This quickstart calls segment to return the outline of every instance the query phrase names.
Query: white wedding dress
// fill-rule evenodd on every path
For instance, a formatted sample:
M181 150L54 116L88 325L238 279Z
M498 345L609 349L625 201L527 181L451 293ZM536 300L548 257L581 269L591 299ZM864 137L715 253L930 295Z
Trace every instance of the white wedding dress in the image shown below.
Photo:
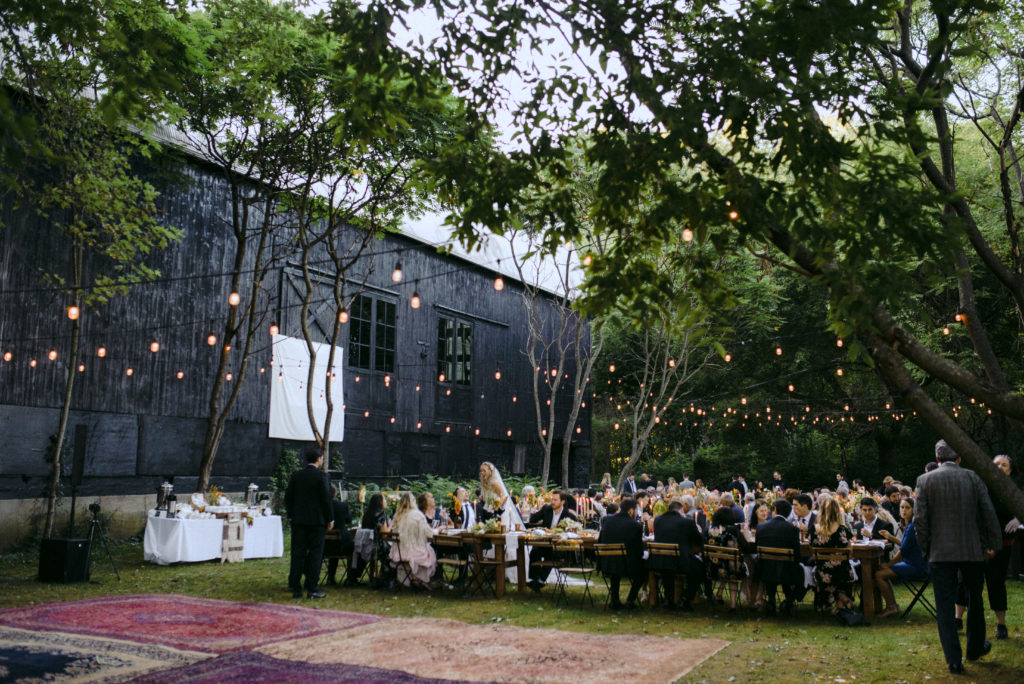
M518 549L518 538L526 526L516 505L503 482L499 472L495 468L494 475L498 482L500 492L495 495L497 500L503 502L500 515L500 521L506 531L505 536L505 556L507 560L516 560ZM518 581L518 566L514 565L505 569L506 581L513 583ZM495 512L488 503L483 507L491 513ZM493 548L487 552L492 558L494 552Z

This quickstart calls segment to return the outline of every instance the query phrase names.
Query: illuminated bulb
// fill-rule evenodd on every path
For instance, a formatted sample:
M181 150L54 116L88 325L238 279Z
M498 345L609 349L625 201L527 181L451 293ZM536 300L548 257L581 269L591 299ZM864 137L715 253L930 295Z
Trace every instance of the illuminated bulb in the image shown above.
M583 259L582 262L584 266L589 266L591 265L593 260L591 255L587 254Z
M29 364L32 368L36 367L37 363L38 362L34 359L31 359Z
M844 342L841 337L838 340L837 338L836 345L838 347L843 347Z
M494 376L496 380L500 380L501 378L501 372L499 369L497 372L496 370Z
M944 326L942 330L942 333L945 335L950 335L950 329L948 326Z
M446 396L450 396L451 394L451 389L446 389L446 393L445 391Z
M207 344L210 346L215 346L217 343L217 339L216 335L212 333L208 335L207 340Z
M692 241L694 236L692 230L688 228L683 230L682 236L684 241L688 242Z
M418 421L416 425L417 429L421 429L422 425L422 423Z
M731 220L735 220L738 218L738 214L739 213L734 210L729 212L729 217Z
M232 306L237 306L240 302L240 295L236 292L232 292L229 296L229 304Z
M793 392L794 390L795 389L793 384L791 382L788 386L788 390L789 392Z
M615 365L613 364L609 366L609 372L614 373L615 371Z
M510 428L506 433L507 436L510 437L512 436L512 431Z
M67 310L67 317L73 321L78 320L80 313L79 307L72 305Z
M393 272L391 277L393 282L397 283L401 281L403 276L402 269L400 260L398 261Z
M576 432L577 434L581 434L581 427L577 426L576 428Z
M450 426L446 426L445 431L446 433L450 433L451 429L451 427Z
M364 418L368 418L370 414L369 415L369 411L364 411Z
M417 290L411 298L410 303L411 308L416 309L420 308L421 303L421 299Z
M838 368L836 372L837 376L842 376L843 374L843 370L840 366L840 368Z
M78 372L84 372L85 368L85 365L83 364L79 364L78 368Z
M107 353L107 351L105 347L101 346L97 349L97 356L101 358L105 357Z
M229 344L227 345L225 345L224 350L226 352L230 352L231 348L231 345Z
M418 384L415 388L415 391L419 392L420 391L420 387Z
M551 369L551 376L553 377L557 376L557 369Z
M438 381L441 382L445 382L445 375L446 374L442 373L440 375L439 373Z
M265 367L260 367L259 371L261 374L265 373Z
M504 280L499 276L494 279L494 288L497 292L503 290L504 286Z
M48 354L48 358L52 361L56 360L57 356L57 352L55 349L51 349Z
M674 359L669 359L668 363L669 367L675 368L675 363Z
M279 326L273 323L270 327L269 331L272 336L275 336L279 334Z
M477 436L479 436L480 432L480 430L478 427L476 430L475 428L474 434Z
M227 373L225 377L226 381L230 382L231 381L233 380L233 374L231 373Z
M614 424L614 429L617 430L620 428L620 424L617 422L615 423Z
M9 362L13 359L13 355L11 351L6 351L3 357L5 362Z
M390 423L393 424L396 422L396 419L393 415L390 419Z
M278 382L283 382L283 372L279 372L278 378Z
M184 372L179 370L176 374L177 379L183 379L184 375Z
M356 375L358 376L355 376L354 380L356 383L360 382L360 376ZM301 369L301 364L300 367Z
M512 398L512 402L515 403L517 402L517 396L513 396Z
M160 343L155 340L151 342L150 347L151 352L155 353L159 352L160 348Z
M132 376L134 371L133 370L133 369L129 367L129 368L126 369L126 375L128 376Z
M963 314L957 313L954 318L956 322L962 322L963 318Z
M339 322L343 324L349 320L349 314L346 308L343 307L339 312L338 317Z
M731 353L726 353L724 357L724 361L727 363L731 362L732 358L732 357Z
M775 352L777 356L781 356L783 352L783 351L781 347L776 347Z

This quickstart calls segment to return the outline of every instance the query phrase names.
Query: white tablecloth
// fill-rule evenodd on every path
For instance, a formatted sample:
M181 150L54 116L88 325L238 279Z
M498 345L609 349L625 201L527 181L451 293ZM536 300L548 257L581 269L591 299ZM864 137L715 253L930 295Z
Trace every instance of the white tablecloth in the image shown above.
M206 519L156 518L150 511L144 537L144 559L164 566L176 562L196 562L221 558L224 521L220 519ZM252 526L245 527L243 555L244 559L271 557L281 557L283 553L283 534L281 517L276 515L256 517Z

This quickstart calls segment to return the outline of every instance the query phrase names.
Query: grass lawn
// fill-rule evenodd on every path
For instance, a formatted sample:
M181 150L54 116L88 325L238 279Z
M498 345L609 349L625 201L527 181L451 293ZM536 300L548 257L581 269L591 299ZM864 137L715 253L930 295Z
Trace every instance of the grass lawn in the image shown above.
M328 598L318 601L292 599L286 590L287 558L252 560L230 566L212 562L161 567L144 562L141 541L110 544L122 581L116 579L102 548L94 549L92 582L81 584L43 584L35 581L39 558L36 550L0 554L0 608L109 595L167 593L242 601L283 603L394 616L423 616L456 619L472 623L500 622L525 627L542 627L599 634L625 633L677 637L713 637L731 641L731 645L690 673L685 682L769 681L902 682L937 681L1019 682L1024 675L1024 618L1024 582L1009 582L1010 640L993 642L993 651L983 662L967 664L967 677L950 677L945 666L934 623L923 609L916 608L908 620L889 618L866 628L844 628L814 613L809 594L791 619L765 619L755 613L730 617L724 609L717 617L706 605L687 615L646 609L633 613L606 613L600 607L604 594L603 584L596 589L597 608L554 607L550 592L518 594L514 589L503 599L462 598L443 593L381 592L363 588L327 588ZM904 607L909 599L906 591L897 590L897 598ZM986 614L990 639L994 631L994 615ZM637 660L659 657L657 653L637 654Z

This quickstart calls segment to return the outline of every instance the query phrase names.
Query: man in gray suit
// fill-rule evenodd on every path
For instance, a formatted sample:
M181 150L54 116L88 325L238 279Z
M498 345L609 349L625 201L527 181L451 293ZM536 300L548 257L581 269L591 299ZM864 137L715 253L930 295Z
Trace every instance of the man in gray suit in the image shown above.
M996 514L983 482L976 473L959 467L960 457L943 439L934 447L939 467L919 477L916 484L917 496L914 521L919 546L930 564L940 640L951 674L963 674L962 652L955 624L954 609L957 586L957 573L961 573L968 599L966 658L970 661L977 660L991 651L991 643L985 639L985 621L982 594L985 559L992 556L1001 543L1001 532Z

